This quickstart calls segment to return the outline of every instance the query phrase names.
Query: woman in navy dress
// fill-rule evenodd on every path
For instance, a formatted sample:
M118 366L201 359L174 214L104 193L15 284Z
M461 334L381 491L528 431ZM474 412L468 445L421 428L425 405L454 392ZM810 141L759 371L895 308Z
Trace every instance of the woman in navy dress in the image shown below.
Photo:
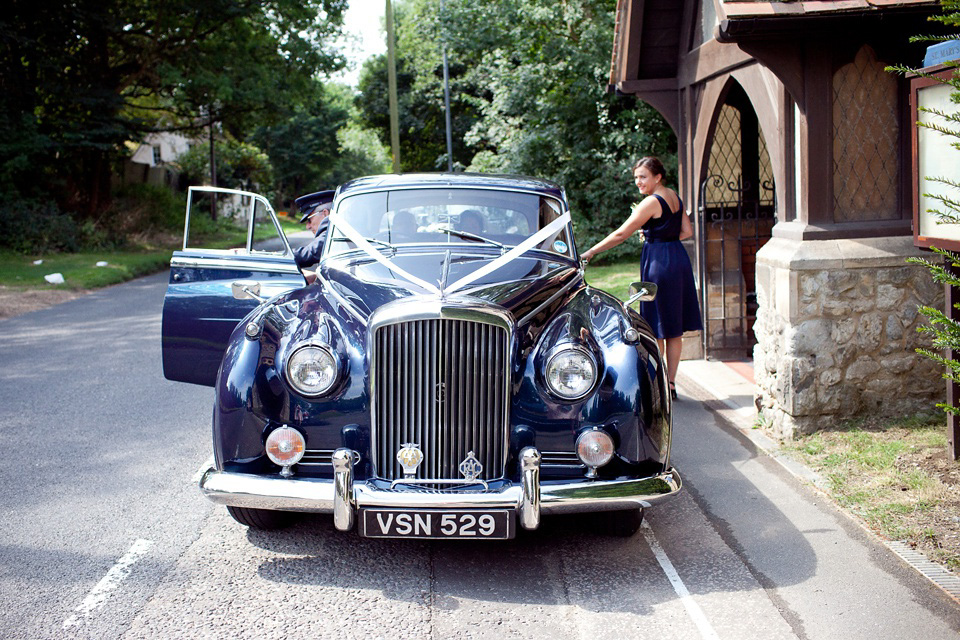
M620 227L580 256L588 261L597 254L621 244L637 231L642 229L645 239L641 255L641 279L659 285L655 301L640 303L639 312L650 325L666 358L671 395L676 398L675 381L682 348L682 333L702 329L698 300L691 263L681 241L693 235L692 225L683 211L682 204L676 192L662 184L665 172L661 162L656 157L645 157L638 161L633 167L634 181L641 194L646 196L632 211L629 217Z

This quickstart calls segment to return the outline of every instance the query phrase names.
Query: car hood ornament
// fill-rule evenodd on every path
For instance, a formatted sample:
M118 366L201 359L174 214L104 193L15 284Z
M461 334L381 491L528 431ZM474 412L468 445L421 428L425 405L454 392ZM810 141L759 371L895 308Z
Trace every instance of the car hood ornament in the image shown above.
M460 463L459 468L460 472L468 482L473 482L477 480L483 471L483 466L475 456L473 451L470 451L465 459Z
M396 457L403 469L405 478L413 478L416 474L417 468L422 462L424 457L423 453L420 449L418 444L407 443L399 450Z

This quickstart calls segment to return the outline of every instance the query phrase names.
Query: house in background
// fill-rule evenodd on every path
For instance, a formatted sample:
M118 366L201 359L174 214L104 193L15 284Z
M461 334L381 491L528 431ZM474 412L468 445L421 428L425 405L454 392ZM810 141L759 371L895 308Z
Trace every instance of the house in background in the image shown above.
M131 153L124 163L122 176L119 176L122 184L149 184L179 189L179 173L170 164L193 145L192 140L178 133L164 132L150 134L140 143L127 143Z
M693 252L705 324L699 349L707 357L740 358L753 356L761 415L784 438L843 419L866 414L901 414L929 408L945 394L938 366L913 352L920 343L918 304L942 305L942 292L924 268L905 264L906 257L921 255L912 240L911 127L908 82L885 71L886 64L922 65L923 46L907 42L910 36L936 30L927 18L940 10L939 2L926 0L863 0L772 2L717 0L618 0L610 83L614 91L634 95L655 107L673 128L679 142L679 191L695 222Z

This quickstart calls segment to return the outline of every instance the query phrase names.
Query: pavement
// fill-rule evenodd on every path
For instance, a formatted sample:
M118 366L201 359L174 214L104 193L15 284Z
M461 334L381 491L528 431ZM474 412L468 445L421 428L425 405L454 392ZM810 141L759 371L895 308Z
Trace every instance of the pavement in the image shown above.
M781 453L779 442L763 433L757 426L758 414L754 400L756 395L756 386L754 382L752 361L724 361L704 359L700 360L684 360L679 367L677 381L680 390L688 389L690 394L699 398L707 398L706 404L728 422L734 426L758 447L776 459L792 473L802 479L819 486L820 478L815 472Z
M680 401L698 400L702 402L793 475L825 493L821 477L814 471L782 452L779 442L763 433L757 426L758 411L754 402L756 387L753 376L753 363L749 361L724 361L705 359L701 360L682 360L678 371L677 382ZM917 571L960 603L960 577L949 571L941 565L932 562L923 555L902 542L884 540L872 532L860 521L850 516L862 529L879 541L902 561Z

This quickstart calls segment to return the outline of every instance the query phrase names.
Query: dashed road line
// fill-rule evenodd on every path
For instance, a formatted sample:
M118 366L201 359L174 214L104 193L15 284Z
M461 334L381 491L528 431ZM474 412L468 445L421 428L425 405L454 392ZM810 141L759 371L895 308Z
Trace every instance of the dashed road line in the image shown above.
M655 537L652 529L645 520L641 525L643 535L647 543L680 599L684 607L700 633L701 638L705 640L720 640L718 636L707 619L703 611L695 601L686 587L675 568Z
M117 562L89 593L76 609L74 614L65 620L63 625L64 629L72 627L78 624L82 618L88 617L92 612L101 607L106 603L110 595L130 573L132 565L147 552L155 542L143 539L137 539L125 555L120 558Z

